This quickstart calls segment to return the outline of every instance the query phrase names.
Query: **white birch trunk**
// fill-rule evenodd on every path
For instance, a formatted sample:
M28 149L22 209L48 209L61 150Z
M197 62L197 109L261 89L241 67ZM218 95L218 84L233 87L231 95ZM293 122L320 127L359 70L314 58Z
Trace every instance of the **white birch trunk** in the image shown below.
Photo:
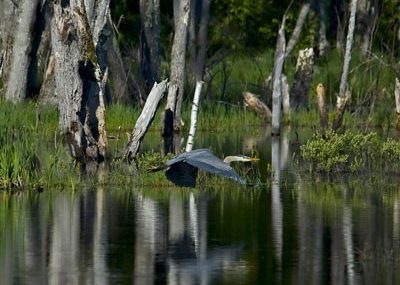
M351 58L351 53L354 35L355 24L356 16L357 0L352 0L351 3L350 17L349 21L347 37L346 42L346 47L342 74L340 84L339 93L337 96L336 112L335 119L331 128L334 130L341 128L343 115L346 106L351 96L351 92L347 90L347 83L350 64Z
M191 123L187 142L185 151L187 152L192 150L193 148L195 135L197 127L197 117L202 86L203 82L201 81L197 81L196 83L196 87L193 101L192 105L191 118Z
M357 0L352 0L351 2L350 17L349 21L347 37L346 42L346 47L344 61L342 74L340 84L339 93L338 97L345 97L345 93L347 88L347 84L349 68L351 59L351 54L354 35L354 32L356 16Z
M281 89L281 78L285 56L285 48L286 46L284 30L285 30L285 26L286 16L283 17L282 23L279 30L275 53L274 68L273 84L272 105L272 127L271 131L272 135L279 135L280 131L281 111L282 90Z

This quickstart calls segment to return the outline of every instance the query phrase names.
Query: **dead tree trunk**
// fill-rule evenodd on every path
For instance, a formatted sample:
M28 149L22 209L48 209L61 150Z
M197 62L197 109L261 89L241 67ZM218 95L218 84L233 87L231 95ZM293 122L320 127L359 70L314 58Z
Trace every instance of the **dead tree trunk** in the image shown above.
M176 28L172 50L171 59L171 69L170 82L168 88L168 96L164 119L163 137L173 137L173 130L181 130L181 107L183 99L185 70L185 62L186 48L188 25L190 10L190 0L181 0L180 5L180 14L179 21Z
M208 28L210 12L210 0L202 0L201 18L200 19L198 34L198 46L196 63L195 68L195 78L197 82L203 80L204 69L206 60L207 49L208 37Z
M278 37L276 45L274 63L273 81L272 104L272 118L271 135L280 135L281 108L282 94L281 82L281 78L285 57L286 43L285 38L285 34L284 32L285 28L286 14L283 18L278 34Z
M317 3L319 3L319 23L318 40L318 44L319 56L324 56L329 47L329 43L326 36L327 12L327 0L321 0Z
M3 83L5 85L7 84L9 72L11 64L12 54L14 39L15 32L18 21L17 21L19 10L18 8L21 4L21 0L11 1L1 0L0 3L2 4L0 12L0 29L1 47L2 66L0 75Z
M328 118L326 109L325 96L325 91L324 87L320 82L317 86L317 105L320 118L320 124L322 132L323 133L324 133L328 126Z
M356 42L360 44L360 48L363 55L367 55L370 50L372 37L374 29L375 29L378 12L378 0L358 0L357 11L357 19L358 19L356 27L357 32L356 33L357 37Z
M159 80L160 56L160 5L159 0L140 0L140 68L142 77L144 80L146 93L155 82Z
M351 53L353 41L355 24L357 3L357 0L352 0L351 5L350 16L348 30L346 43L346 47L342 74L340 84L339 94L337 95L336 114L332 127L333 130L336 130L341 127L343 113L348 102L352 94L347 90L347 82L349 69L351 58Z
M132 161L136 156L138 152L141 143L144 137L154 118L159 103L162 98L167 85L167 79L158 84L155 83L152 90L147 98L145 105L139 117L136 122L135 126L133 130L127 147L125 151L125 157L128 161Z
M25 99L27 94L28 71L30 60L30 53L32 45L32 36L33 28L36 18L36 13L39 2L39 0L24 0L22 3L21 10L13 44L12 53L9 75L5 87L5 99L14 102L19 102Z
M290 95L289 88L286 75L282 74L281 78L281 82L282 100L282 107L283 115L286 116L287 119L290 119Z
M304 49L299 51L299 55L297 60L295 77L294 80L293 85L291 89L291 96L293 101L292 105L296 108L305 108L308 104L308 97L312 80L313 74L314 56L314 52L312 48L307 48L309 49Z
M52 48L55 55L55 74L56 92L59 98L60 126L66 136L66 141L70 148L72 156L82 162L104 160L107 141L105 127L104 95L105 83L107 79L105 46L107 41L107 19L109 11L109 0L97 1L92 5L82 6L82 1L72 0L67 4L61 5L54 2L53 9L53 17L51 30Z
M302 6L298 17L296 22L295 29L294 29L290 38L287 45L285 56L287 57L292 51L294 47L298 41L305 22L307 18L308 14L310 10L310 6L311 6L309 1L306 1Z

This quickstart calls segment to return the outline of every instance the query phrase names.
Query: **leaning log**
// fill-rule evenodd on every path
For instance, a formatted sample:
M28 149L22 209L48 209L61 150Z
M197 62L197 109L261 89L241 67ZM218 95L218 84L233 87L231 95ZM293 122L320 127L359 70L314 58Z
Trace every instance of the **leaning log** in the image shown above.
M272 114L270 110L267 105L264 104L258 97L258 96L252 93L248 92L244 92L243 95L245 105L256 112L256 113L260 115L261 118L267 122L271 122L272 116Z
M131 134L129 142L126 148L124 157L130 162L135 158L138 152L141 143L144 137L154 118L157 108L167 86L167 79L158 84L155 83L148 97L140 115L136 122L135 126Z

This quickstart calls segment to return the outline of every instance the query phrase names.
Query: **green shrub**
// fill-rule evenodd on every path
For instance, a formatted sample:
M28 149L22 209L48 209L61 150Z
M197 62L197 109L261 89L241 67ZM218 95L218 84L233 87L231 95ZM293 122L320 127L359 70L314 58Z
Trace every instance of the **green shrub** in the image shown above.
M381 146L379 137L376 133L362 134L355 134L351 132L345 132L343 135L332 131L328 131L325 135L318 133L313 136L306 144L300 147L302 157L308 162L309 162L312 170L317 171L329 172L336 171L348 171L352 172L364 169L370 169L373 167L372 162L379 158Z

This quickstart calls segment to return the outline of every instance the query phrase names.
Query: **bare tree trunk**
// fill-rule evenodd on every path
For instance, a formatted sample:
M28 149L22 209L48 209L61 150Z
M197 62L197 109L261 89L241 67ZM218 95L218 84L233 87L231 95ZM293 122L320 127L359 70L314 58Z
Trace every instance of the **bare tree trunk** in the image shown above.
M300 35L307 17L310 10L310 6L311 6L309 1L306 1L302 6L298 17L296 22L295 29L294 29L290 38L287 45L285 56L289 56L300 37Z
M1 48L2 66L0 70L0 75L4 84L6 84L8 80L10 67L11 66L13 45L14 40L14 36L16 29L19 10L18 8L21 4L21 0L9 1L4 0L0 0L0 2L2 5L0 13L0 26Z
M355 24L357 3L357 0L352 0L351 3L350 16L347 37L346 44L346 48L344 60L342 76L341 77L339 93L337 97L336 116L332 128L336 130L341 127L341 124L344 110L349 99L350 99L351 93L347 91L347 82L349 69L351 58L351 53L353 41Z
M282 74L281 78L281 82L282 100L282 107L283 115L290 119L290 97L289 88L286 75Z
M109 11L109 0L96 1L95 6L86 6L92 18L88 20L86 10L78 0L71 0L68 5L63 6L58 4L53 5L53 18L51 30L52 46L53 51L57 56L55 60L55 72L56 92L59 96L60 124L61 129L65 132L72 156L81 162L92 161L102 161L105 156L106 139L104 111L104 91L107 78L106 65L106 55L105 48L108 34L107 19Z
M171 69L170 82L168 88L168 96L164 119L164 123L163 136L168 137L172 137L174 128L176 130L180 130L181 126L181 108L183 97L184 87L185 65L186 45L187 39L188 25L190 10L190 0L181 0L180 7L180 14L179 21L174 37L171 58Z
M356 42L360 43L360 48L363 55L367 55L370 49L370 43L372 39L372 35L375 27L378 13L378 0L359 0L357 7L357 17L358 19L356 28L357 32L356 33L357 37Z
M22 3L21 11L18 24L16 29L16 33L13 45L12 52L11 66L10 67L9 76L5 86L5 99L14 102L19 102L25 99L27 94L28 71L30 60L30 54L32 45L32 36L33 28L36 18L36 13L39 2L39 0L24 0Z
M141 74L145 82L146 92L151 88L154 83L158 81L160 76L159 72L160 64L160 5L159 0L140 0L140 64Z
M187 152L191 151L193 148L195 135L197 127L197 117L198 111L201 92L203 82L201 81L197 81L196 83L196 87L192 106L191 117L191 121L189 133L187 142L185 150Z
M132 161L136 156L138 152L141 143L143 139L145 134L150 126L154 118L159 103L162 98L167 85L167 79L158 84L155 83L152 90L147 98L146 103L139 117L136 122L135 126L130 137L130 140L127 147L125 151L125 157L128 161Z
M326 16L327 8L327 0L320 0L319 3L319 32L318 30L319 38L318 46L319 52L319 56L324 56L326 52L329 47L329 43L327 40L326 34L327 14Z
M286 14L283 18L278 34L278 37L276 45L274 63L273 83L272 104L272 118L271 135L280 135L281 108L282 95L281 82L281 78L285 56L286 45L285 38L285 34L284 32L285 28Z
M305 108L308 104L308 97L312 80L313 73L314 57L314 52L312 48L308 48L299 51L299 55L297 60L295 77L294 80L293 85L291 89L291 95L293 102L293 106L296 108Z

